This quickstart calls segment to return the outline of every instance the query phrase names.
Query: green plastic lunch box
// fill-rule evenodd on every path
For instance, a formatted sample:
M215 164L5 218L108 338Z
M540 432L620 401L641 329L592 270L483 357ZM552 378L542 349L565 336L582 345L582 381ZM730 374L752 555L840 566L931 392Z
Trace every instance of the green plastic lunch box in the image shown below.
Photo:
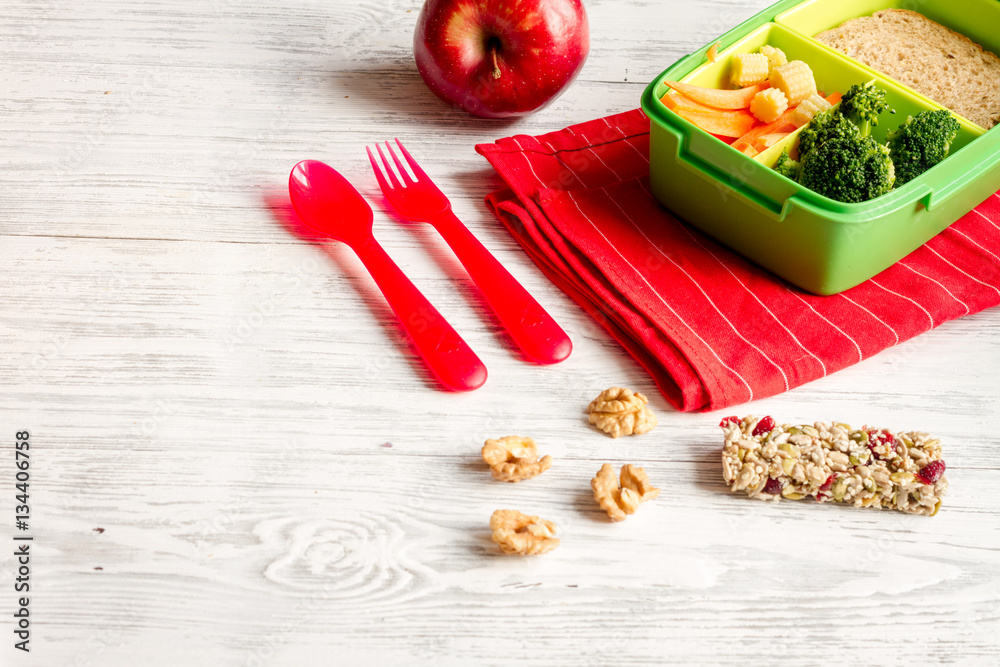
M915 2L876 0L783 0L711 42L720 44L715 62L707 61L709 45L673 64L645 88L641 106L650 119L650 180L655 197L681 218L794 285L819 295L836 294L867 280L906 256L1000 189L1000 128L989 131L959 117L961 128L946 160L908 183L877 199L853 205L837 202L805 188L769 168L783 148L795 139L795 134L752 159L674 113L659 100L668 90L665 80L725 88L732 54L755 51L765 43L782 49L790 60L804 60L813 70L819 90L846 92L850 85L872 81L885 90L895 117L885 113L872 135L880 141L910 114L943 107L913 90L811 38L854 17L889 8L912 8L1000 55L1000 0L923 0Z

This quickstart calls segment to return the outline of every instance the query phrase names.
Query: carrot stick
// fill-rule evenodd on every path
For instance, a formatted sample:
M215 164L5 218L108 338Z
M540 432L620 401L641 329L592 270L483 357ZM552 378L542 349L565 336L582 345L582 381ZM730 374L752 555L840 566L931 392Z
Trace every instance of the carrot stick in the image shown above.
M796 129L790 120L794 107L787 110L777 119L771 123L758 125L739 137L731 146L740 150L746 146L752 146L757 139L763 135L778 132Z
M754 143L755 148L761 151L765 150L788 136L791 132L778 132L760 135Z
M763 87L759 85L751 86L737 90L729 90L717 89L670 81L663 82L675 91L679 92L700 103L714 108L731 110L748 108L752 99Z
M751 114L745 111L719 111L705 112L680 109L674 112L709 133L723 136L738 137L744 135L757 121Z
M670 92L660 98L664 105L676 112L680 109L691 111L710 112L708 113L719 112L716 108L705 105L690 98L680 93Z

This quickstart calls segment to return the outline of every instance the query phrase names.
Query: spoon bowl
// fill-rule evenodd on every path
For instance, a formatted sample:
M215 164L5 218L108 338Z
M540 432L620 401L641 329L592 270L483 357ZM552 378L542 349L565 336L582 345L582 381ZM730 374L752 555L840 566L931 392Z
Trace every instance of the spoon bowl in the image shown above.
M372 234L373 211L356 189L337 171L325 163L314 160L305 160L298 163L291 172L289 179L289 193L295 211L305 224L314 231L325 236L353 245L366 241Z

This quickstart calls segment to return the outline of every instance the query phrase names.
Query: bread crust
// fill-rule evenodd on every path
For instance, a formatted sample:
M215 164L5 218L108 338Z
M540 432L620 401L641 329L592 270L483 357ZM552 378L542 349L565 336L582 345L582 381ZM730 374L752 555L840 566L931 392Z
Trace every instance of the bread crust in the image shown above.
M816 35L815 39L881 72L932 99L970 121L988 129L1000 122L1000 57L984 49L970 39L913 11L901 9L885 9L868 16L849 20L838 27Z

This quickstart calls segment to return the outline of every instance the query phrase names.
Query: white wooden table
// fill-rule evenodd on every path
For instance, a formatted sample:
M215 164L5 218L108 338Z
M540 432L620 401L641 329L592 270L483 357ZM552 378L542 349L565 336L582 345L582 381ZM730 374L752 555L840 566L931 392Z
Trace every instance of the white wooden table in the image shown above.
M637 106L644 84L667 65L767 5L767 1L588 0L593 50L580 78L551 108L512 125L474 119L439 103L419 80L410 52L419 0L5 0L0 21L0 535L0 665L335 665L932 664L996 664L1000 638L1000 310L954 322L821 381L731 412L769 413L786 422L825 418L931 431L943 438L952 490L935 519L800 503L763 504L728 494L720 476L718 414L680 414L670 408L641 369L569 299L549 283L487 211L482 199L499 181L471 147L512 133L539 133ZM414 357L373 283L348 248L311 246L287 232L278 218L291 165L310 157L329 161L374 202L376 236L485 361L492 373L485 388L462 395L439 392ZM442 240L428 227L403 223L384 212L363 147L396 135L404 141L453 202L457 214L564 326L576 345L571 359L555 367L521 363ZM14 650L14 437L22 429L31 431L31 653ZM602 462L642 464L664 493L623 524L609 524L591 499L589 480ZM651 435L613 441L588 427L582 410L601 389L618 383L649 394L661 424ZM488 538L487 518L501 506L539 514L559 523L563 545L543 558L503 557ZM478 457L484 439L508 434L532 435L557 462L542 478L512 486L492 481Z

